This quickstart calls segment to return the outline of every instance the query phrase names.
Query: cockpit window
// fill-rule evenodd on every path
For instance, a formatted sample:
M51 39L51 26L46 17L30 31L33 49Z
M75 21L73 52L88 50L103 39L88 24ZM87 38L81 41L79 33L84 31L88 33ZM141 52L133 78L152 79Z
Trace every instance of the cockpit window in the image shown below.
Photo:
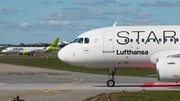
M81 38L76 42L79 43L83 43L83 38Z
M83 43L89 43L89 38L85 38L85 42Z
M79 38L77 38L72 42L75 43L77 42Z
M79 43L83 43L88 44L89 42L89 38L76 38L73 42L73 43L77 43L75 42Z

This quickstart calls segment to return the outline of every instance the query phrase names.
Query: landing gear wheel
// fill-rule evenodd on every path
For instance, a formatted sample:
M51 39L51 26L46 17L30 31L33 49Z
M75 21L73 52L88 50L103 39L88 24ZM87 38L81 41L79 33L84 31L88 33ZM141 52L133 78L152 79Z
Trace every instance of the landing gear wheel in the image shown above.
M113 87L115 84L114 80L108 80L107 83L108 88L109 87Z

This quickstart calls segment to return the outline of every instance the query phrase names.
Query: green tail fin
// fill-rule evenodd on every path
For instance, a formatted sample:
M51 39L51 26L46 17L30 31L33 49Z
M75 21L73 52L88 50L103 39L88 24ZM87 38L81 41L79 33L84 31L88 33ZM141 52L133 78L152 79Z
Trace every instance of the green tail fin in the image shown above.
M56 50L57 48L58 43L59 39L60 38L56 38L53 43L49 46L49 48L45 53Z

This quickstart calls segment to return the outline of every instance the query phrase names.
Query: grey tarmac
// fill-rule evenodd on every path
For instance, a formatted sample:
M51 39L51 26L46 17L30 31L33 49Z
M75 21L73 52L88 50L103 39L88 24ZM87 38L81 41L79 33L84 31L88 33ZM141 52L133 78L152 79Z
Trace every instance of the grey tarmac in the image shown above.
M74 72L58 70L49 69L41 68L26 66L13 65L9 64L4 64L0 63L0 101L13 101L13 98L17 95L19 95L21 100L28 101L51 101L49 100L56 101L81 101L101 93L117 92L126 91L140 91L144 89L149 90L179 90L178 86L169 88L170 87L142 87L143 84L147 82L154 82L158 83L159 81L156 79L158 78L141 77L119 76L115 76L115 83L116 81L115 87L108 87L107 88L106 83L109 78L109 76L105 75L93 74Z

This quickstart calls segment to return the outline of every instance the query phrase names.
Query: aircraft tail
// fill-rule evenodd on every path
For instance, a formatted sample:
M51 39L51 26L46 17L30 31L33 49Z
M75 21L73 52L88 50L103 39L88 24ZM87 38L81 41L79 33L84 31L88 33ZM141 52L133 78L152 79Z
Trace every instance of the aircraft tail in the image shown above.
M53 51L57 49L57 45L58 45L59 38L56 38L53 43L49 46L47 51L45 53Z

